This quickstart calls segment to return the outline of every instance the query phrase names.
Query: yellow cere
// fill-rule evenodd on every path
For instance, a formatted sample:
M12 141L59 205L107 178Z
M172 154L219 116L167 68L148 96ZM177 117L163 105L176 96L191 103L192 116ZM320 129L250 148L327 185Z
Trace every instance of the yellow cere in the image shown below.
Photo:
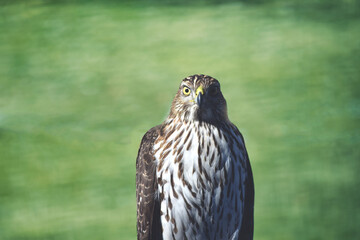
M204 91L202 87L203 86L199 86L196 91L196 95L197 97L200 91L202 95L204 95Z

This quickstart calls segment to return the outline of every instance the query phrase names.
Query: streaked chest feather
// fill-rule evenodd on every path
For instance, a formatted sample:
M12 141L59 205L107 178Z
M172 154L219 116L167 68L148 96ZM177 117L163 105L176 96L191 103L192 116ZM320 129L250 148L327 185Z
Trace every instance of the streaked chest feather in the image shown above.
M164 239L219 239L223 238L230 239L236 236L241 226L244 194L244 183L246 178L245 153L245 148L240 136L235 133L230 125L225 125L219 128L209 124L196 122L182 123L178 122L167 125L164 129L162 136L159 136L154 146L155 157L157 162L158 193L161 204L161 219Z

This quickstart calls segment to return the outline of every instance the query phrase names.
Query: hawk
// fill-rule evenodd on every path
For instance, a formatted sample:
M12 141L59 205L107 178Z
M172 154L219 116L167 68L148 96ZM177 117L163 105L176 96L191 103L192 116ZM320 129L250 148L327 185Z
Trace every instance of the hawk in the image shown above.
M254 189L252 171L242 135L234 124L228 119L226 102L220 90L220 83L214 78L204 75L192 75L183 80L173 101L169 115L162 124L152 128L142 138L136 162L137 231L137 239L226 239L253 239Z

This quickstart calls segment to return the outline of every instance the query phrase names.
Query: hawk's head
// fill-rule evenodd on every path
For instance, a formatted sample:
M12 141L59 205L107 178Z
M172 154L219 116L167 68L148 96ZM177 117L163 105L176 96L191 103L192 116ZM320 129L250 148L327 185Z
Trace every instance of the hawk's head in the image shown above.
M172 103L170 114L170 118L179 118L184 121L202 121L212 123L216 123L228 120L227 113L226 101L223 96L220 89L220 83L215 79L209 76L203 75L193 75L184 79L181 83L178 91Z

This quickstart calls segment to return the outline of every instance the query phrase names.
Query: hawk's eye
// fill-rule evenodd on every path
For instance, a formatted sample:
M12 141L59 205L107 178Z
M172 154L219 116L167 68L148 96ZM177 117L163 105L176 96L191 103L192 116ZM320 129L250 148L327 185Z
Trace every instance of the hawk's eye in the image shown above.
M219 90L219 88L217 87L212 87L212 89L211 87L209 91L210 95L214 96L218 94Z
M188 87L184 87L183 90L183 94L187 96L189 95L191 91Z

